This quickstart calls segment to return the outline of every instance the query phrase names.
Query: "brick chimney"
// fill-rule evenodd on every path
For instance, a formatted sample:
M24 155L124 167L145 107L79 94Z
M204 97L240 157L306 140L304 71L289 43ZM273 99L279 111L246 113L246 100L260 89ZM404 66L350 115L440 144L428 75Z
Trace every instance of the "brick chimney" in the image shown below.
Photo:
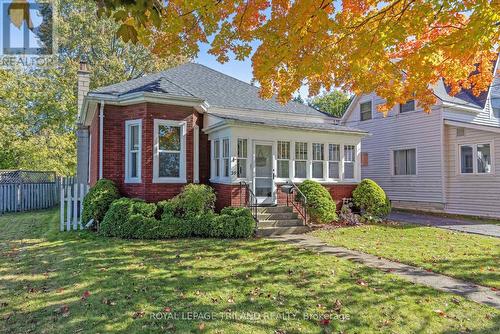
M88 69L88 65L86 61L82 60L81 62L80 60L79 70L77 75L78 79L78 110L80 113L82 106L84 97L88 94L89 90L90 80L90 73Z

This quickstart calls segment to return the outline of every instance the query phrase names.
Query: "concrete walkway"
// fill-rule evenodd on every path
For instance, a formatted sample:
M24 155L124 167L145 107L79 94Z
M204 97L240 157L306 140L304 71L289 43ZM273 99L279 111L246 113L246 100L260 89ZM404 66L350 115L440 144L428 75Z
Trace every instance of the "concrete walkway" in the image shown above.
M416 224L441 228L463 232L468 233L484 235L489 236L500 237L500 225L490 224L482 224L478 221L454 218L449 218L423 214L421 213L400 212L396 211L389 214L389 219L398 222Z
M271 237L271 239L285 242L308 249L342 258L363 264L370 267L393 273L414 283L425 285L441 291L457 294L473 301L500 309L500 292L496 292L489 288L439 274L427 271L423 269L395 262L360 252L347 249L342 247L330 246L319 239L308 234L300 235L284 235Z

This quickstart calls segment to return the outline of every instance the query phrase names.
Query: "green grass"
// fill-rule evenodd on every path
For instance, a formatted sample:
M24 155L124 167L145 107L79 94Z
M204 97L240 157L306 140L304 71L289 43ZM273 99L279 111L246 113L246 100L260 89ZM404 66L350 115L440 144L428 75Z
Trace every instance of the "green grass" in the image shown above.
M439 273L496 288L500 288L500 238L482 236L450 231L437 228L412 225L366 225L361 227L314 231L314 235L331 245L341 246L351 249L357 250L400 262L421 267Z
M103 238L87 232L58 232L57 210L28 214L0 216L0 333L188 333L192 332L223 333L319 333L326 332L371 333L375 332L398 333L499 333L500 311L459 297L407 282L392 275L341 259L312 252L265 239L240 241L218 240L131 241ZM303 315L315 316L330 313L344 316L344 321L336 320L324 327L315 319L306 319ZM207 318L213 313L213 319L185 320L190 314L184 312ZM164 319L155 314L166 309ZM231 313L232 317L221 317L224 312ZM84 299L85 290L90 293ZM174 316L182 319L169 319Z

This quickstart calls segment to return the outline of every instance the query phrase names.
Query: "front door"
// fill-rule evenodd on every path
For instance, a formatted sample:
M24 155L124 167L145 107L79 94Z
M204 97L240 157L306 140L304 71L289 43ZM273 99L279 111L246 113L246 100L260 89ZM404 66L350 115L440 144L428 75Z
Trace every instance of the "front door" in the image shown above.
M274 181L273 158L273 144L255 143L254 152L254 191L258 204L274 204Z

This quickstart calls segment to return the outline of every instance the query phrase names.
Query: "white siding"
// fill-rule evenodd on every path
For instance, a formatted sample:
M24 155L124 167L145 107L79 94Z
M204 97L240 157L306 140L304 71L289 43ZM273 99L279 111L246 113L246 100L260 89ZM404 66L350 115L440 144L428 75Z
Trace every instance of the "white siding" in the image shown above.
M447 125L445 127L445 145L446 151L445 158L446 174L446 190L447 202L445 210L450 213L486 216L500 217L500 207L497 203L500 193L500 133L490 132L467 128L465 128L465 136L457 137L456 127ZM493 142L493 163L492 167L493 171L491 175L460 175L458 171L459 158L458 157L458 145L463 144L472 144L489 143Z
M372 120L364 121L359 121L359 104L369 99L373 101L373 108L384 101L373 94L360 97L353 111L346 121L346 125L359 128L369 132L371 136L362 139L362 152L368 153L368 166L362 167L362 178L370 178L377 182L386 192L393 201L425 202L432 203L443 203L442 149L442 115L440 109L436 108L429 115L419 110L399 115L399 105L392 109L384 119L382 114L374 110ZM417 176L393 176L392 155L392 150L399 148L416 148L417 154Z

